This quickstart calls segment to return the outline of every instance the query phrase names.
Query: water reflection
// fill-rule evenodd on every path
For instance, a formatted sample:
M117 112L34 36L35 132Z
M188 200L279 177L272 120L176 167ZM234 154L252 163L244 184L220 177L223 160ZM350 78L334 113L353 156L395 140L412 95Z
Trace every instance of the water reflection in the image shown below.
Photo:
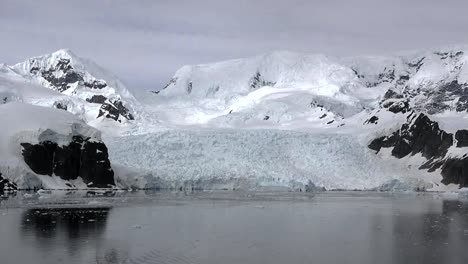
M103 233L105 232L108 217L111 207L100 207L98 208L39 208L26 210L22 215L21 233L25 238L34 240L34 243L47 251L65 247L67 254L71 256L82 253L81 250L86 247L83 245L87 243L97 246Z
M393 255L397 258L395 263L468 263L468 252L466 249L468 242L468 203L457 200L443 200L440 209L436 208L432 208L421 214L415 213L408 213L399 215L395 215L393 228L394 238L394 251Z
M264 263L278 264L289 263L433 263L468 263L468 200L445 200L436 195L407 196L401 195L323 193L312 196L299 196L293 198L289 195L274 194L274 198L257 194L214 193L206 194L201 193L185 194L146 193L123 196L94 197L102 194L87 194L81 201L81 208L71 207L70 203L80 199L38 200L39 209L3 209L0 215L4 228L0 230L0 256L13 252L10 259L0 259L0 263L159 263L201 263L205 264ZM115 207L88 208L84 205L102 205L104 200ZM52 205L63 208L43 208Z

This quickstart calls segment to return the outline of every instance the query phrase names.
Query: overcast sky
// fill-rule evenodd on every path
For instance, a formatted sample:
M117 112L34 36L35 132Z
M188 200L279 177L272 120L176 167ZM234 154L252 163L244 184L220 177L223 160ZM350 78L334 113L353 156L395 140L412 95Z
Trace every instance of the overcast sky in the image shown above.
M161 0L0 0L0 62L12 64L33 56L51 52L61 48L70 48L79 56L93 59L97 63L115 73L131 87L147 89L158 89L166 83L177 69L186 64L196 64L256 55L278 49L312 53L322 53L339 56L384 53L457 44L468 44L468 1L462 0Z

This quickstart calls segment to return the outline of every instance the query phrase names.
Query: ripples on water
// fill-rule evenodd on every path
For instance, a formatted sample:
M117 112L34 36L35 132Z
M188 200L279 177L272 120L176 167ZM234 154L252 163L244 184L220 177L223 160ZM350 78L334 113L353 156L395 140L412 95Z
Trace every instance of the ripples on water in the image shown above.
M468 199L438 194L323 193L319 194L207 192L195 193L99 193L53 193L46 194L20 194L0 202L0 263L131 263L135 264L152 263L192 263L196 264L265 263L277 264L286 263L468 263Z

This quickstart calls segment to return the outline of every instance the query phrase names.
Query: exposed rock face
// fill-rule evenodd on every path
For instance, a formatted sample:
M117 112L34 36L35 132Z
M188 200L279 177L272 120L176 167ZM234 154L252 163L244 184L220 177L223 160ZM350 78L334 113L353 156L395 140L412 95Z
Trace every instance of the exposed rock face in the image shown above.
M396 114L397 113L406 113L410 111L409 103L407 100L403 99L390 99L383 102L382 103L382 107L388 109L388 111L389 111Z
M191 94L193 87L193 83L191 82L190 81L187 85L186 92L187 90L187 94Z
M126 108L120 100L109 100L102 104L102 105L99 111L98 118L102 116L105 116L106 118L110 118L116 121L120 121L119 119L120 115L128 120L134 120L133 116L130 112L128 108Z
M384 96L382 104L382 107L387 108L394 113L399 112L408 112L410 101L413 106L413 108L420 111L424 111L431 115L447 111L451 111L464 112L468 111L468 84L459 82L458 79L450 82L437 85L426 89L423 87L416 87L412 89L403 88L403 93L398 92L393 89L389 89ZM407 76L403 76L402 82L407 82ZM399 108L407 110L405 111L400 111ZM398 86L398 82L394 85ZM398 102L398 105L393 103Z
M363 123L365 124L377 124L379 119L377 116L373 116L371 117L367 120Z
M171 85L176 84L178 79L177 77L172 77L174 78L170 78L172 79L167 83L163 89L163 90L166 89ZM159 92L154 92L157 93Z
M395 157L400 159L409 155L414 155L419 153L428 160L419 169L427 169L431 172L440 168L443 179L441 183L448 184L452 183L458 184L462 187L468 186L468 159L465 154L462 158L451 157L447 155L448 150L454 143L454 135L446 132L440 128L437 122L431 121L425 114L420 114L412 113L408 118L408 122L402 125L402 127L391 135L378 138L371 141L368 147L378 152L383 148L393 148L391 153ZM455 135L457 142L457 147L463 147L468 145L468 131L464 130L458 130Z
M65 103L58 102L54 104L54 106L55 108L67 111L68 107Z
M85 139L80 136L74 136L72 141L67 146L59 146L56 142L46 141L34 145L27 143L22 143L23 150L22 154L27 165L37 174L50 176L54 174L65 180L75 180L80 176L89 187L107 187L115 185L114 179L114 175L108 156L107 148L104 143L91 141L85 137Z
M403 98L403 95L402 95L391 89L387 90L387 91L384 96L384 100L391 99L399 99Z
M458 130L455 135L455 139L457 140L457 147L468 147L468 130Z
M94 95L90 98L87 98L86 101L92 103L103 104L107 99L108 98L102 95Z
M408 117L409 123L403 125L399 131L393 133L391 136L381 139L381 143L385 146L393 146L392 155L398 158L406 157L409 154L414 155L420 152L424 158L430 159L436 157L444 157L448 149L453 143L453 136L440 129L437 123L432 121L424 114L420 114L416 117L414 113ZM370 145L377 146L373 141ZM379 148L375 150L381 150Z
M276 83L264 79L260 72L257 71L255 75L251 78L249 85L250 89L252 89L252 90L266 86L274 86Z
M423 92L424 96L429 99L424 103L424 107L429 114L433 114L442 112L451 109L453 102L455 102L455 110L458 112L463 112L468 110L468 84L461 84L456 80L449 83L444 84L439 87L435 89L428 90Z
M64 58L60 58L56 64L46 69L42 69L37 66L31 66L30 73L34 75L38 75L48 82L51 87L55 90L62 92L70 88L73 83L78 83L88 88L93 89L102 89L107 87L107 83L103 80L99 80L95 79L90 81L85 81L85 79L82 72L75 70L71 64L70 59ZM35 62L33 58L32 64L35 65Z
M62 92L70 88L70 84L83 81L83 77L77 72L73 70L73 68L70 64L70 60L62 58L58 61L56 65L48 69L39 72L40 69L35 67L31 68L31 73L36 74L40 74L52 87L60 92Z
M4 192L8 192L17 190L17 185L11 182L7 179L3 177L1 173L0 174L0 194Z
M84 82L84 86L85 86L92 89L102 89L106 87L107 87L107 83L105 81L101 80L94 80L91 82Z

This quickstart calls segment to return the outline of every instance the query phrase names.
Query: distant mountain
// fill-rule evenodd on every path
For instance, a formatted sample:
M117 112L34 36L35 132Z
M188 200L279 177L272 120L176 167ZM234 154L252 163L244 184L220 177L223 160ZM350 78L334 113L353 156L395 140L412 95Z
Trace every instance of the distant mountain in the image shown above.
M221 109L236 112L259 106L269 101L279 101L278 98L290 99L291 105L304 104L303 100L297 100L296 95L307 96L313 109L326 104L336 105L329 110L346 118L361 111L375 109L382 105L388 106L397 99L408 104L413 109L431 114L438 114L446 111L463 112L468 111L468 66L465 65L468 60L467 48L453 48L433 51L416 52L388 57L362 57L338 59L322 55L310 55L288 52L276 52L252 58L235 60L211 64L188 66L181 68L164 88L156 93L166 96L190 97L194 100L216 100L221 102L215 106ZM279 114L272 113L270 120L281 120Z

